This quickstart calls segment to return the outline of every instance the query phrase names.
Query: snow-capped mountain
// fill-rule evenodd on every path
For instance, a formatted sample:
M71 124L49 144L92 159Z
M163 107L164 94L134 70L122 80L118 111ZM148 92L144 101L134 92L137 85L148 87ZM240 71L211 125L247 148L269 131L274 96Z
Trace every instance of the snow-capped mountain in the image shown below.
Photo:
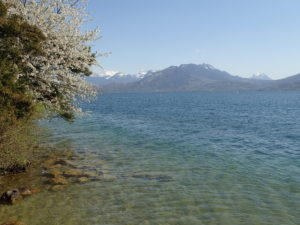
M254 80L231 75L225 71L220 70L208 64L183 64L178 66L171 66L165 69L146 74L146 77L137 81L125 84L110 84L103 87L103 92L183 92L206 91L232 91L251 90L255 88L260 89L262 81Z
M209 64L204 63L197 65L203 69L208 70L218 70L213 66ZM193 64L182 64L178 67L181 68L188 68ZM175 65L174 68L176 67Z
M146 71L140 72L136 74L126 74L121 72L115 71L104 71L101 73L96 73L91 76L87 78L87 81L96 85L103 86L108 84L117 83L122 83L122 84L134 82L144 78L144 77L149 75L153 72L151 71Z
M254 74L251 78L250 76L250 79L259 80L272 80L269 76L263 73L258 73Z
M94 79L92 82L101 86L100 90L104 93L115 92L180 92L199 92L210 91L224 92L231 91L235 92L240 91L288 90L300 90L300 73L290 77L278 80L272 80L265 74L258 73L250 78L245 78L232 75L225 71L220 70L208 64L184 64L177 66L171 66L161 70L155 71L142 72L137 74L131 75L126 74L115 71L106 71L105 74L95 74L88 79Z
M104 70L99 73L95 73L91 76L87 78L88 82L96 85L103 86L110 84L123 84L132 83L141 80L158 72L160 71L156 71L152 70L147 71L143 71L136 74L126 74L118 71L110 70ZM212 71L217 70L216 68L209 64L204 63L197 66L201 67L203 70ZM183 64L179 66L171 66L167 68L169 69L176 68L180 68L184 70L190 68L191 64Z

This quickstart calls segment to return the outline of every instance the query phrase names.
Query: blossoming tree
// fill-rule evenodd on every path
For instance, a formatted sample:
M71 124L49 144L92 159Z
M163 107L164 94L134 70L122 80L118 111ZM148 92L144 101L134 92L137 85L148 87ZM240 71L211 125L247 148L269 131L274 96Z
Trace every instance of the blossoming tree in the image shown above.
M92 53L90 44L97 39L98 29L82 32L82 24L87 20L88 16L85 12L87 2L84 0L5 0L6 3L10 4L9 11L10 14L20 14L26 19L28 23L36 26L41 29L46 38L43 43L44 55L36 57L29 55L23 59L31 68L29 73L19 74L20 78L25 77L28 81L28 85L36 102L42 103L49 112L56 113L67 119L71 119L75 112L81 111L77 103L88 100L96 95L96 89L85 81L85 77L91 74L90 67L97 64L96 58L98 53Z

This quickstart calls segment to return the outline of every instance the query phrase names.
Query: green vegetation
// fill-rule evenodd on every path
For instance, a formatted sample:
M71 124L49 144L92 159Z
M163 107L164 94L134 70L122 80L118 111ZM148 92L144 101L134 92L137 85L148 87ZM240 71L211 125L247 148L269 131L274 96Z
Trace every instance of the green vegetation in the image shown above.
M96 54L91 52L90 42L96 40L97 29L87 32L82 32L81 27L86 15L84 11L85 0L79 1L71 1L52 0L46 1L0 0L0 172L7 171L17 172L24 169L30 160L30 151L37 141L35 121L39 118L48 116L57 115L72 122L75 113L82 111L78 107L78 102L88 100L96 96L97 92L94 87L85 81L85 77L91 75L90 66L97 65Z
M9 169L20 168L28 163L29 150L33 143L32 132L34 130L33 121L38 115L38 106L33 99L27 84L29 81L28 76L23 76L31 72L30 64L24 59L29 56L36 56L44 54L43 53L40 43L46 39L41 31L36 27L29 24L19 15L8 15L7 6L0 0L0 169Z

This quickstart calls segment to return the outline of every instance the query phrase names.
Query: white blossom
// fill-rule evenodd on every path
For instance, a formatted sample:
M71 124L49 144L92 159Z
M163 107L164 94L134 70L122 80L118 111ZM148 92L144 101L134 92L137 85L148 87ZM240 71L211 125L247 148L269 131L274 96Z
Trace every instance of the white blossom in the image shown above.
M92 54L90 44L97 39L98 29L82 32L82 24L89 18L85 12L86 0L4 0L12 5L9 9L9 14L20 14L31 24L37 26L44 34L46 38L42 45L46 55L33 58L25 58L31 65L33 71L28 74L22 74L19 76L29 76L31 83L29 86L36 101L42 102L48 109L58 113L65 112L76 112L81 110L75 104L83 100L89 100L96 95L96 89L85 81L85 77L89 69L93 65L98 65L96 59L97 55Z

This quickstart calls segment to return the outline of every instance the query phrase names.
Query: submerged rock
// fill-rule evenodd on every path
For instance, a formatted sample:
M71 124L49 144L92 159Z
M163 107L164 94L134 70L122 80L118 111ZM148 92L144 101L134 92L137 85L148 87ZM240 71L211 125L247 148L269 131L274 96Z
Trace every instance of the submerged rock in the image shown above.
M90 179L86 177L80 177L79 179L78 177L78 182L81 183L85 183L90 181Z
M30 196L32 195L40 192L40 190L38 189L27 187L21 187L23 188L19 188L19 191L21 195L25 197L26 196Z
M51 158L53 159L49 159L45 161L44 160L43 166L47 169L49 170L50 169L60 168L64 166L62 165L66 165L66 164L65 160L59 159L55 159Z
M49 181L52 183L56 185L67 185L68 183L68 182L65 178L61 176L58 176L53 178Z
M9 222L3 223L0 225L26 225L24 223L17 221L13 222Z
M55 159L49 159L43 162L43 166L47 167L48 166L56 164L55 163Z
M15 174L27 172L28 169L30 165L30 162L27 162L22 165L17 165L12 167L6 168L0 168L0 175Z
M174 177L170 175L165 174L153 173L137 173L139 174L135 174L131 177L135 178L151 180L164 181L170 181L174 180Z
M0 203L13 204L20 200L24 197L30 196L39 192L41 190L28 187L23 187L21 188L10 190L2 194L2 195L0 198Z
M13 189L15 190L10 190L2 194L2 196L0 198L0 203L9 204L13 204L22 199L22 196L19 190L17 189Z
M53 169L60 168L63 166L60 164L55 164L46 166L44 166L48 169Z
M99 180L104 181L113 181L117 179L117 177L113 175L105 174L101 174L103 175L99 176Z
M60 191L64 189L65 189L66 186L64 185L53 185L55 186L51 187L51 190L54 191Z
M55 177L59 176L63 174L63 172L59 170L52 170L48 172L50 173L49 174L54 177Z
M97 177L98 175L96 172L88 171L87 172L83 172L82 175L88 177Z
M83 172L79 170L75 169L71 169L64 172L65 177L66 176L82 176L83 174Z
M76 168L76 166L78 166L76 162L69 160L61 160L61 164L71 167Z
M66 163L67 165L66 160L62 159L59 159L55 161L54 164L66 165Z
M53 169L60 168L63 166L60 164L42 164L44 165L42 166L48 170Z

